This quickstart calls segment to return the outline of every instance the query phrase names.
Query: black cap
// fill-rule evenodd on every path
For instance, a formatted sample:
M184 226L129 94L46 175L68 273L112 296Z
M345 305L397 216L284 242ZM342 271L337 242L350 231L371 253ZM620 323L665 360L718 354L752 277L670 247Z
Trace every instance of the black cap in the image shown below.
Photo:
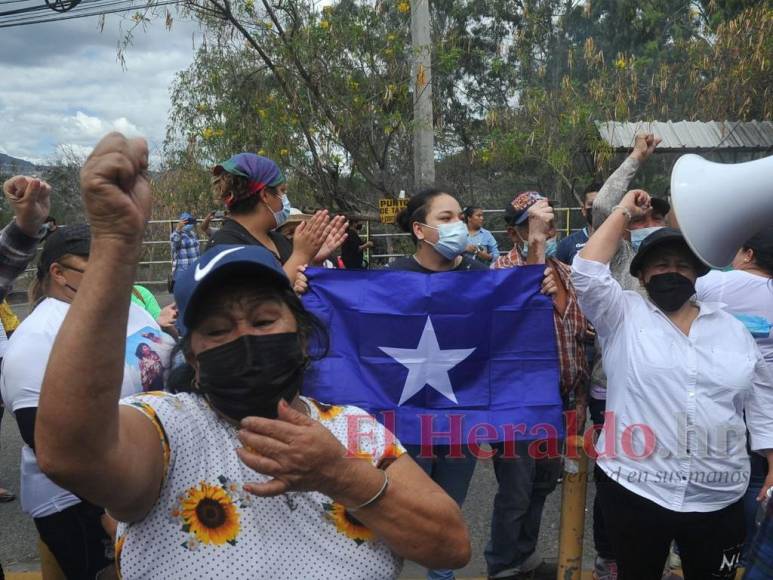
M663 227L653 232L643 240L637 252L630 265L630 272L632 276L638 277L648 253L657 248L676 241L681 243L689 254L694 257L696 268L697 277L703 276L709 272L711 268L702 262L698 256L693 252L687 243L681 231L673 228Z
M77 225L63 226L58 228L47 238L38 265L38 278L43 278L48 271L51 265L63 256L69 254L88 257L90 250L90 244L91 240L90 227L86 224L79 224Z

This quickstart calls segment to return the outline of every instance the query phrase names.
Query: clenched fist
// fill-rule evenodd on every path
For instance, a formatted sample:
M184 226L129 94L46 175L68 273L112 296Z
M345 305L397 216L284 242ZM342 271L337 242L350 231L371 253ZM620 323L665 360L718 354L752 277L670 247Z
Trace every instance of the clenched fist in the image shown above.
M139 248L143 237L146 222L150 217L152 202L148 173L148 150L146 141L142 138L128 139L121 134L115 132L107 135L99 142L81 170L81 190L92 234L93 240L107 239Z
M3 183L3 190L6 198L13 209L17 224L24 233L31 237L37 237L45 219L48 217L50 209L50 195L51 187L45 181L35 178L24 176L14 176Z

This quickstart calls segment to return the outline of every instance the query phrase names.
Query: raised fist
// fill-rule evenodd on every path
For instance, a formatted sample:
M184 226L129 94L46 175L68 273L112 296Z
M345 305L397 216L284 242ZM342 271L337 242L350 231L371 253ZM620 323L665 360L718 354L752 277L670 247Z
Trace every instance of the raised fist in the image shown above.
M657 146L662 140L662 139L651 133L636 134L634 146L631 156L642 162L646 161L652 154Z
M45 219L48 217L50 209L50 195L51 187L43 180L26 176L14 176L3 183L3 190L6 198L13 209L17 224L24 233L31 237L37 237Z
M148 175L148 151L146 142L143 138L128 139L119 133L110 133L99 142L81 170L81 189L93 239L110 239L128 245L139 247L143 237L145 225L150 216L152 200Z

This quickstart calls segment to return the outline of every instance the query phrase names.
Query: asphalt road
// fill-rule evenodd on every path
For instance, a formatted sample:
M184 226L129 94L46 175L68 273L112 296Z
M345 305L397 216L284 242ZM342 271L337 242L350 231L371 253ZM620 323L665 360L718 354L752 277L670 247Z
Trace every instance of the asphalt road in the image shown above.
M470 564L458 573L458 577L486 577L486 568L483 553L489 534L489 525L496 485L491 461L480 460L478 464L463 511L472 537L473 556ZM22 513L18 499L12 503L0 504L0 562L7 571L22 571L38 569L37 534L31 519ZM539 570L536 578L555 578L555 565L558 554L558 536L560 517L561 486L559 485L546 502L540 534L539 550L546 562ZM0 429L0 485L18 492L19 486L19 464L21 441L15 421L10 413L5 412ZM584 543L584 568L591 568L594 554L591 529L593 490L592 483L588 488ZM407 562L402 578L419 578L424 576L423 567ZM161 296L160 301L163 305L169 302L169 296ZM14 307L20 316L26 314L24 308Z

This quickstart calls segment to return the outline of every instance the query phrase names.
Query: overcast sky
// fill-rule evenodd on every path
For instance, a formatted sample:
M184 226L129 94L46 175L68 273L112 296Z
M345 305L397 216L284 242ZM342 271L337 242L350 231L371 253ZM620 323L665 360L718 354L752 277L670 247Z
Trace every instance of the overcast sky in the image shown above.
M0 152L39 163L55 158L57 145L68 145L86 154L101 136L112 129L129 134L146 136L152 150L158 151L162 145L169 106L169 92L175 73L184 69L192 62L194 49L202 39L198 26L178 19L170 32L166 30L161 20L144 30L135 31L134 44L126 52L126 70L122 69L117 57L120 15L110 15L103 32L99 31L97 17L4 29L0 30Z

